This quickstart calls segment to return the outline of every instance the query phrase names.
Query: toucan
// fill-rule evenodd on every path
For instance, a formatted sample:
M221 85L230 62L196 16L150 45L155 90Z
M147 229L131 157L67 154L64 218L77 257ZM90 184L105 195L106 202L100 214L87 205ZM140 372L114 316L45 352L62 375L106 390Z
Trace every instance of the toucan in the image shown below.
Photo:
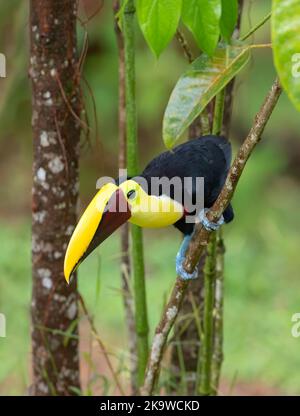
M217 223L209 221L206 214L217 198L225 182L231 161L231 146L228 140L222 136L206 135L188 141L168 151L163 152L152 160L138 177L119 177L116 181L105 183L100 189L88 206L77 224L69 242L65 256L64 267L65 279L69 282L71 275L79 265L90 253L123 224L128 221L142 227L162 227L173 225L184 234L184 238L176 257L176 273L183 279L191 279L196 277L197 273L187 273L183 267L185 253L197 221L201 223L207 230L215 231L224 223L229 223L234 217L233 209L230 203ZM201 209L197 211L196 200L200 193L202 197ZM168 186L163 187L164 181ZM200 188L204 182L204 189Z

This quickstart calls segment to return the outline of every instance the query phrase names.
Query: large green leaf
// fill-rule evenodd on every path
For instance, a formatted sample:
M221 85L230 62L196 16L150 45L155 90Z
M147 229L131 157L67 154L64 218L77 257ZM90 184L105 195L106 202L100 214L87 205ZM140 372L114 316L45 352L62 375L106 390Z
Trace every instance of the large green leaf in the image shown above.
M213 58L211 58L204 54L202 55L193 62L185 73L181 76L174 89L169 100L165 113L163 123L163 139L167 147L171 148L193 121L203 110L215 95L219 93L244 66L248 61L250 57L250 47L236 46L231 46L227 48L221 47L217 49Z
M199 47L210 56L213 54L218 42L220 33L219 23L221 15L221 0L183 0L182 15L183 22L193 34Z
M140 27L147 42L150 48L157 57L158 57L163 50L171 40L175 33L180 19L182 4L182 0L136 0L137 15Z
M231 37L237 22L238 14L238 0L222 0L222 13L220 23L220 28L222 36L226 39L227 42L230 42Z
M290 99L298 110L300 110L300 0L273 0L272 11L272 35L274 59L276 68L282 85L286 91Z

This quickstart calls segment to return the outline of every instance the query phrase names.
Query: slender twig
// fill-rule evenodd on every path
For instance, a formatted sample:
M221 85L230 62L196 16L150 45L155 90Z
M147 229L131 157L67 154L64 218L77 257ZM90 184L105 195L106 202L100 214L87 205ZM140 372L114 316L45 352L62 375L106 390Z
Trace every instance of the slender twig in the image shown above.
M78 299L84 313L90 325L92 333L94 336L104 357L108 367L119 390L121 395L125 396L125 392L120 382L111 362L105 347L99 335L95 325L93 319L90 315L86 306L84 300L80 294L78 292Z
M81 25L84 31L83 45L78 62L78 73L80 81L83 81L85 84L92 101L92 105L95 124L95 142L98 149L97 155L101 153L99 138L99 130L97 112L96 104L94 95L89 83L83 74L83 69L86 58L88 52L89 44L89 37L87 25L100 11L104 4L104 0L100 0L99 6L95 10L90 16L86 15L86 19L84 20L77 16L77 18ZM86 106L84 104L83 115L85 119L85 124L89 127L85 129L86 141L91 149L90 137L90 133L92 130L89 124L89 118L86 110ZM83 89L80 84L81 100L85 102Z
M68 98L67 97L65 92L58 74L56 73L55 72L55 77L60 89L62 97L68 108L68 109L72 115L81 126L86 129L90 129L90 128L80 117L73 109L71 104Z
M169 300L163 312L162 317L156 329L147 366L144 384L141 390L141 395L152 395L156 382L158 378L165 344L170 331L173 326L182 302L186 290L188 286L188 281L177 278Z
M101 144L99 140L98 141L99 135L99 129L97 113L97 107L94 94L90 85L86 78L82 75L81 79L84 83L90 96L92 105L92 110L94 119L95 127L95 136L94 134L96 144L99 148L98 150L98 154L101 154L100 147ZM86 130L86 141L90 146L91 148L90 137L90 133L93 129L90 129ZM89 125L89 120L88 115L86 109L85 111L86 106L84 106L84 108L83 112L86 119L86 124ZM84 102L84 95L82 87L81 90L82 99Z
M224 291L224 257L225 247L222 234L222 230L220 230L217 237L216 260L216 268L215 291L214 320L214 344L212 362L212 367L211 382L212 394L217 394L218 390L222 364L223 360L223 309L224 297L223 299Z
M137 128L136 97L135 90L135 52L134 19L135 8L133 0L128 0L124 9L123 27L125 50L125 84L126 106L126 125L127 147L127 165L128 175L131 177L138 175ZM140 228L132 224L131 229L132 245L131 250L133 270L134 284L135 316L137 339L138 373L138 384L142 384L148 357L148 323L146 297L143 247L142 232Z
M201 127L203 135L207 135L210 134L211 129L210 125L211 126L209 115L209 111L208 108L205 108L202 112L200 116Z
M199 379L200 381L200 395L210 395L214 391L211 386L213 359L214 329L214 315L215 295L216 273L216 259L217 261L216 250L217 236L214 232L210 237L207 249L207 254L204 269L204 295L203 328L203 334L199 367L200 371ZM216 135L220 134L222 129L223 121L225 94L225 88L216 96L215 103L212 133Z
M91 13L91 15L87 16L85 21L82 21L82 24L86 25L100 12L104 5L104 0L101 0L99 3L99 4L94 11L94 12ZM82 4L85 5L85 3Z
M235 82L235 77L227 86L226 88L224 108L223 123L222 133L225 137L229 138L229 133L232 113L233 95L234 88ZM233 34L233 38L235 39L239 37L242 17L244 5L244 0L239 0L238 3L238 17L236 27Z
M176 32L176 37L183 50L184 54L187 59L189 63L192 63L194 59L192 52L189 46L185 37L182 32L178 29Z
M272 48L272 43L267 43L265 44L254 44L249 46L250 49L257 49Z
M201 353L201 368L200 391L200 395L211 395L211 373L212 363L213 341L213 322L214 324L213 314L215 291L216 267L216 233L211 233L209 241L206 260L204 268L204 305L203 328L203 339Z
M83 27L85 31L84 34L83 44L78 63L78 71L81 75L83 71L84 62L85 62L88 51L89 45L89 37L87 27L82 24Z
M251 154L261 138L262 134L282 91L278 80L276 79L261 108L256 116L252 127L244 142L241 146L229 172L225 183L220 194L208 215L209 221L217 221L230 202L232 198L242 173ZM143 395L152 395L154 390L155 384L158 378L164 347L170 331L175 321L188 285L188 281L184 281L177 277L172 293L156 330L147 367L144 385L141 391ZM192 239L186 253L186 260L184 266L187 272L192 273L200 257L207 245L211 233L205 229L200 225L196 225Z
M136 357L137 345L137 339L135 329L135 322L133 308L133 298L130 287L131 273L130 268L129 245L129 228L128 223L123 225L121 232L121 271L122 293L127 327L130 361L130 370L131 392L134 396L138 392L137 381L137 361ZM125 60L124 39L116 18L115 16L115 24L114 24L117 42L119 57L119 110L118 114L119 134L119 169L126 169L126 112L125 89ZM115 0L113 4L114 16L118 13L120 7L119 0Z
M240 38L241 41L245 41L247 39L255 32L261 27L271 18L272 12L269 12L263 19L252 28L244 35Z
M200 127L202 135L206 135L210 133L210 123L208 111L207 106L202 112L200 116L190 128L191 138L193 138L198 137L196 133L198 129L198 127ZM176 37L183 50L184 54L186 58L189 63L192 63L194 59L192 52L186 39L183 33L178 29L177 29L176 33Z
M215 108L214 113L213 124L212 133L215 135L220 135L222 129L223 121L224 110L225 92L225 88L218 94L217 95L215 101Z

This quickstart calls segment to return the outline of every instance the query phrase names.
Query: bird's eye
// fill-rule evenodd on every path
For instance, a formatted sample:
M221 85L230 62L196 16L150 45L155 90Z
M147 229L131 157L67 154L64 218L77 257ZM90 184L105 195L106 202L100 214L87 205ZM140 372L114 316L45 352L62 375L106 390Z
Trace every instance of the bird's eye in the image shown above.
M127 194L127 198L131 200L133 200L136 196L136 191L134 190L130 190Z

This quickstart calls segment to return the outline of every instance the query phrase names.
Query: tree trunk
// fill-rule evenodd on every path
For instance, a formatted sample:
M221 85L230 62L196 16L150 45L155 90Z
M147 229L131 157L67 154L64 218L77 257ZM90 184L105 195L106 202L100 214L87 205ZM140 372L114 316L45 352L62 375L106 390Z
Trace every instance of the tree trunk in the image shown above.
M32 395L71 395L79 387L78 312L76 278L69 287L64 280L63 268L64 256L68 241L76 223L76 211L79 185L78 170L80 132L80 114L81 108L76 34L77 0L30 0L30 31L31 49L29 74L32 80L33 172L32 211L32 269L33 281L32 304L32 351L33 383L31 391Z

